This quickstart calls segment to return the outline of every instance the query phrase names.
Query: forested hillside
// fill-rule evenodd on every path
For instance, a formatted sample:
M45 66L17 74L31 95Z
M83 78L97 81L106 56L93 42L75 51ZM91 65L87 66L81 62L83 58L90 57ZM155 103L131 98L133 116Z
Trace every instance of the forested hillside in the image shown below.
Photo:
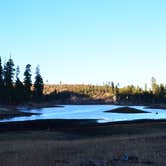
M153 104L162 103L166 102L166 85L162 84L158 84L155 78L153 77L152 76L151 83L151 88L148 89L146 83L144 88L138 87L140 86L129 85L125 87L120 87L112 82L105 83L105 84L100 86L98 85L83 85L79 84L73 85L66 84L50 85L44 85L44 94L46 95L51 94L54 96L60 96L62 97L58 97L62 99L66 97L69 99L74 99L70 102L82 103L90 101L95 103L99 102L100 103L110 103L131 104ZM83 101L81 100L84 99Z
M125 87L121 87L113 82L108 82L102 85L83 85L79 84L73 85L64 84L52 85L44 85L42 75L41 77L39 66L36 67L35 81L32 83L31 65L27 64L25 67L24 76L23 80L20 80L19 73L20 75L20 70L19 66L15 66L13 59L10 57L6 63L2 65L0 57L0 104L19 104L31 102L47 102L51 101L57 104L109 104L113 103L118 104L118 103L123 104L151 104L162 103L166 102L166 84L158 84L155 78L152 76L151 83L151 88L148 89L146 83L144 88L138 87L140 86L129 85Z

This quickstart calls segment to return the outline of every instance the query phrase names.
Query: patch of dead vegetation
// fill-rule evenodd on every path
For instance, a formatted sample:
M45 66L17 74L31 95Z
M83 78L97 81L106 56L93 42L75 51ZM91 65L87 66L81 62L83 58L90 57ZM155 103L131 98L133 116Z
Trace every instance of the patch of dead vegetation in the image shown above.
M130 113L134 114L139 113L149 113L149 112L137 109L128 107L120 107L122 108L118 108L111 110L106 111L104 112L111 113L125 113L129 114Z

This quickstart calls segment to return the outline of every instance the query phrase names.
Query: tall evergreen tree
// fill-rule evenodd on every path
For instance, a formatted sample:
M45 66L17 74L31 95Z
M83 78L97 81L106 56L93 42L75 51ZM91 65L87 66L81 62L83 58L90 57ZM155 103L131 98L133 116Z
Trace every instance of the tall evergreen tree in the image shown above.
M152 86L152 91L154 95L158 95L159 93L159 87L155 78L153 76L151 79L152 84L151 82Z
M25 69L24 76L24 83L26 98L29 99L30 99L31 95L31 88L32 84L31 75L32 77L31 70L31 65L29 64L27 64Z
M43 90L44 86L42 77L40 73L40 69L38 65L36 68L36 73L34 87L34 91L35 97L41 97L43 94Z
M20 70L19 66L17 66L16 71L16 75L15 90L15 99L17 103L22 102L24 99L24 86L22 82L20 81L19 76Z
M1 56L0 58L0 89L3 85L3 69L1 60Z
M13 86L13 83L15 71L14 64L13 60L11 58L10 56L10 58L4 66L4 83L5 87L10 88L14 87Z
M12 103L14 99L14 76L15 72L14 63L12 59L10 58L12 57L10 57L6 64L4 66L4 88L5 94L4 99L5 99L7 103Z
M3 69L1 60L1 56L0 59L0 103L4 102L3 101L3 99L4 97L3 98L4 92L4 88L3 75Z
M115 94L115 86L113 80L111 83L112 94Z

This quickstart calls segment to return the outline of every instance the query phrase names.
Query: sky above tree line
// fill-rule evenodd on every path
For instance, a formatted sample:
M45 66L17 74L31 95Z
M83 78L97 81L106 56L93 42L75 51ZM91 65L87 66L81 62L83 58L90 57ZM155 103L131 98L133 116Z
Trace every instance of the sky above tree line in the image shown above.
M39 63L44 81L48 80L48 83L72 83L101 84L107 81L113 81L120 84L121 86L129 84L139 85L143 86L146 83L150 84L151 77L154 76L160 82L166 83L166 9L166 0L86 0L6 0L0 2L0 55L3 61L7 60L10 53L16 65L20 65L22 73L27 63L32 64L32 72L35 72L35 68Z

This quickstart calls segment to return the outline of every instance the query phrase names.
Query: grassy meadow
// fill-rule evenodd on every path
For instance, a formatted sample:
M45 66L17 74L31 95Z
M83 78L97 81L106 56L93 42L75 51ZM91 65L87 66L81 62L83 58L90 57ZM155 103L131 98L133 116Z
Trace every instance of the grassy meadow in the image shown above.
M154 165L163 166L165 165L166 149L166 137L165 128L166 122L162 121L156 122L140 122L142 123L135 122L127 124L115 124L95 127L93 128L82 129L61 131L61 130L50 129L46 130L35 130L5 131L1 131L0 136L0 165L3 166L10 166L8 165L17 166L64 166L91 166L89 165L98 166L104 166L143 165ZM125 156L128 156L128 160L125 160Z

